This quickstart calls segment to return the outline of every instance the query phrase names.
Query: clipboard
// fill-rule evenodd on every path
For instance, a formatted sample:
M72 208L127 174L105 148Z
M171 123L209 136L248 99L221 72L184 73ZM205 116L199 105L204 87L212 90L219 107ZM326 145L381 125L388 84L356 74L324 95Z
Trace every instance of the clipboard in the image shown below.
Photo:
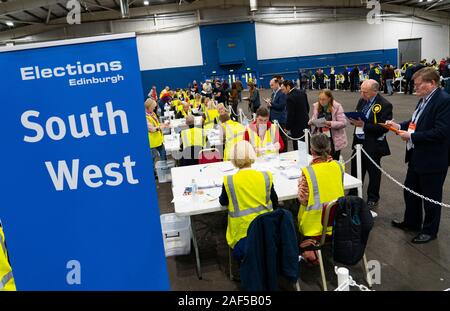
M389 125L387 125L384 123L376 123L379 125L389 130L390 131L391 131L398 135L400 132L400 130L396 129L396 128Z
M365 115L361 112L344 112L345 115L348 119L352 119L357 120L360 118L362 121L366 122L368 121Z

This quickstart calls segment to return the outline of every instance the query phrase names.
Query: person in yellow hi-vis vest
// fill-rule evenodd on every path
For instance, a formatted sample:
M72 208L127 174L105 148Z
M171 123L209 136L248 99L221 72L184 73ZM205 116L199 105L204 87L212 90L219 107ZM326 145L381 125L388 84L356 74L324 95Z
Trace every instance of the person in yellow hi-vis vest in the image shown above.
M187 116L192 114L192 111L189 102L181 102L181 107L182 109L177 111L176 118L179 119L186 118Z
M12 269L10 264L7 250L6 246L5 237L2 226L0 221L0 291L16 291L15 281L14 281Z
M206 129L213 129L215 125L215 119L219 117L219 113L215 104L213 100L208 100L206 104L206 110L203 116L204 123L203 124L203 128Z
M319 133L311 136L311 152L313 159L310 165L302 169L302 175L299 180L298 189L298 197L301 203L298 215L299 231L305 237L316 237L322 235L322 216L323 204L334 200L344 196L344 189L343 185L344 171L342 164L334 160L330 154L331 148L329 138L324 133ZM327 234L331 235L332 231L332 227L327 227Z
M283 150L284 144L282 139L279 133L278 127L274 124L269 121L269 111L264 107L259 107L256 112L256 118L253 122L248 125L246 130L244 134L244 139L250 142L255 149L258 156L268 155L277 153Z
M230 156L233 146L237 144L238 142L243 140L244 133L246 128L241 124L235 121L231 121L229 114L223 114L219 116L221 124L220 129L224 144L224 150L223 161L227 161L230 160Z
M186 124L188 128L181 131L180 133L181 141L180 150L182 154L180 161L181 166L194 165L198 164L198 157L199 151L203 149L206 144L206 136L204 133L202 128L196 127L194 125L194 118L191 114L186 117Z
M164 140L162 130L168 126L164 124L160 124L158 117L154 111L157 105L156 101L150 98L144 102L146 113L147 124L148 130L148 136L150 144L151 151L153 154L156 150L158 152L161 160L166 162L166 153L164 143L163 145Z
M235 175L224 176L222 191L219 201L222 206L228 206L228 222L226 234L226 239L228 244L233 250L233 255L236 259L240 259L245 249L245 239L247 235L247 231L251 223L257 216L270 211L278 207L278 198L273 185L273 175L269 172L263 172L250 168L256 159L256 153L252 145L246 141L241 141L233 146L231 153L231 163L240 170Z

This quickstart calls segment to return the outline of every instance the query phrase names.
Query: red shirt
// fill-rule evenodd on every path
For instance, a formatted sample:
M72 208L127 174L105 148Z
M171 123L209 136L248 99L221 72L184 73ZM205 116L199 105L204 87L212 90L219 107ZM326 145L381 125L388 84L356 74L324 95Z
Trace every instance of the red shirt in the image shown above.
M277 127L276 136L276 140L280 145L280 152L284 150L284 144L279 132L279 130ZM249 134L247 130L244 133L244 140L251 142L250 141ZM272 124L269 120L267 123L267 130L270 130ZM256 121L254 121L249 125L255 125L256 127L256 132L257 130L258 132L258 128L256 125ZM251 130L254 130L255 128L249 126ZM258 136L260 134L257 132Z

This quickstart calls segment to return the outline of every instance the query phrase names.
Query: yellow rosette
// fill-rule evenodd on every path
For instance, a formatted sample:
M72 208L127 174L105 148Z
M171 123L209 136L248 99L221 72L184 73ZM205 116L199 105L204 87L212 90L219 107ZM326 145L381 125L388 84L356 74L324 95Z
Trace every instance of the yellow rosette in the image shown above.
M378 112L379 113L380 112L382 108L380 104L376 104L372 107L372 111L374 114L374 123L377 124L377 120L376 116Z

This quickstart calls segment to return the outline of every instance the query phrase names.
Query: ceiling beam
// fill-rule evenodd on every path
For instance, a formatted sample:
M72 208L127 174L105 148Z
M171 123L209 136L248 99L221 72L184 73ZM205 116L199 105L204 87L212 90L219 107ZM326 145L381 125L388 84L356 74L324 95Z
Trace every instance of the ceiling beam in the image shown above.
M130 8L130 18L144 18L159 14L177 13L209 9L222 9L224 4L228 7L243 7L248 8L248 0L198 0L190 4L184 3L180 5L176 3L138 7ZM293 8L293 3L298 8L317 8L318 6L332 8L366 8L362 5L360 0L338 0L334 1L328 0L289 0L259 0L258 4L260 8L275 6L278 7L289 7ZM0 41L16 39L50 30L67 26L65 17L52 20L47 24L32 26L26 26L1 32L0 35ZM413 8L400 5L388 4L382 4L382 10L388 12L404 14L406 16L414 16L426 18L442 24L447 25L450 17L450 13L438 12L432 12L417 8ZM82 23L86 23L99 21L122 20L120 11L96 11L88 13L82 13Z

